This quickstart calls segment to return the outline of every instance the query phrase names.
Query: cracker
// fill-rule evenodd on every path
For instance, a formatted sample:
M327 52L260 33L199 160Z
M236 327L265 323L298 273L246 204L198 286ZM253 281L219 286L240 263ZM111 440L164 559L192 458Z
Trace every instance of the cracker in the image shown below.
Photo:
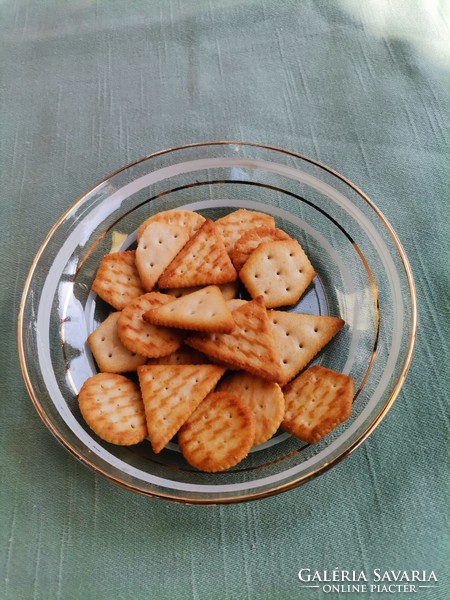
M137 231L137 239L138 241L146 228L149 224L154 222L163 223L180 226L187 231L189 236L199 229L205 220L206 219L197 212L181 209L172 209L170 210L160 212L146 219L139 227Z
M136 370L139 365L145 364L146 358L135 353L126 348L122 343L119 338L117 330L117 324L121 313L119 312L113 312L90 334L87 341L98 367L101 372L119 373L123 373Z
M79 393L78 398L79 407L82 415L89 427L102 439L110 443L126 446L136 444L144 440L147 435L147 430L143 404L139 387L133 382L122 375L107 373L98 373L88 378L84 383Z
M233 311L232 315L235 322L235 327L232 333L216 333L192 335L185 339L186 344L216 359L252 373L270 381L277 381L281 373L278 355L276 353L272 329L262 298L256 298Z
M140 238L136 252L136 264L143 286L146 291L151 291L166 268L186 243L190 237L188 231L177 225L155 221L149 224L143 232Z
M265 227L259 227L246 231L237 241L230 253L230 257L237 271L240 271L252 253L259 245L273 241L279 241L291 239L289 235L281 229L263 226Z
M217 285L237 280L237 274L233 266L214 224L211 220L206 220L202 226L191 238L163 273L159 280L159 288L184 287L215 284Z
M283 389L286 405L285 414L282 424L284 430L309 444L313 444L329 433L340 424L349 418L351 411L354 388L354 383L351 377L320 366L313 366L300 375Z
M284 385L297 375L332 338L338 333L345 323L343 319L336 317L293 313L273 310L268 310L267 314L272 326L276 349L280 359L281 369L280 385Z
M271 308L295 304L314 278L315 272L308 258L299 243L295 239L263 243L252 253L239 274L241 280L252 297L263 296L266 307Z
M92 291L117 310L120 311L135 298L144 293L144 290L135 262L136 251L124 251L122 252L116 252L105 255L101 260L92 287Z
M245 231L263 226L275 228L275 222L273 217L269 215L260 212L243 209L239 209L215 221L219 233L225 245L227 252L231 252L235 244Z
M154 452L158 453L162 450L209 392L213 389L224 372L223 368L213 365L146 365L138 368L138 374L145 410L149 438Z
M240 372L228 376L221 380L217 387L217 391L226 392L238 397L241 400L251 409L255 417L255 434L254 445L261 444L271 438L279 427L284 416L285 404L284 397L281 388L277 383L265 381L261 378L245 372Z
M143 314L152 308L155 308L173 300L170 296L156 292L151 292L140 296L123 309L117 323L117 329L120 340L124 346L131 351L148 358L153 358L163 356L170 354L176 350L181 346L183 340L183 336L182 332L163 327L156 326L144 321Z
M234 298L226 301L227 306L231 312L232 312L238 308L243 306L249 301L239 298Z
M216 392L208 395L181 428L178 435L178 444L183 455L190 465L202 471L209 472L221 472L234 466L246 457L254 442L255 425L254 416L248 406L235 396L225 392Z
M187 364L191 365L202 364L208 364L210 362L206 356L192 348L183 345L176 351L166 356L152 359L147 359L146 364L151 365L180 365Z
M225 300L229 300L235 298L238 292L239 288L238 280L231 282L217 285L220 289ZM164 292L177 298L194 292L199 290L205 286L192 286L190 287L183 287L171 288L160 290Z
M171 302L144 313L144 320L153 324L197 331L230 333L234 328L234 321L231 313L228 308L218 286L207 286L195 292L176 299Z

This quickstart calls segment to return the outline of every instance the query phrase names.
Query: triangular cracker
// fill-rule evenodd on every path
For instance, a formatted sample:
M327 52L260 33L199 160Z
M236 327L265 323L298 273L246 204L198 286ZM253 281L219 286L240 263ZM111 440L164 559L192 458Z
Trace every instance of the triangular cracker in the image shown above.
M170 224L180 226L187 231L190 236L201 227L205 219L202 215L193 211L176 209L163 211L152 216L145 220L139 227L137 231L137 240L139 240L148 224L155 222Z
M233 266L214 224L211 220L206 220L202 226L192 237L167 268L158 281L160 288L183 287L225 283L237 280L237 273Z
M149 224L142 233L136 252L136 266L138 270L142 284L146 291L151 291L164 271L188 240L190 236L187 230L175 224L169 224L162 222L156 221Z
M176 299L169 303L150 310L143 315L145 321L153 324L197 331L230 333L234 327L234 321L218 286L207 286L195 292Z
M138 375L145 411L150 442L155 453L159 453L166 445L190 416L200 403L215 386L226 369L213 365L145 365L138 368Z
M92 291L116 309L120 311L130 302L135 298L144 293L144 290L135 262L136 251L124 251L122 252L116 252L105 255L101 260L95 279L92 285Z
M282 423L282 428L291 434L310 444L317 442L350 416L354 389L354 383L351 377L320 366L314 366L307 370L285 387L283 389L286 404L284 417Z
M235 327L232 333L215 333L189 336L185 341L186 344L214 358L252 373L270 381L278 381L281 373L279 358L276 352L272 330L262 298L257 298L232 312L235 323Z
M255 211L251 211L244 209L238 209L215 221L219 234L224 242L227 252L231 252L236 242L243 234L247 230L263 226L275 228L275 219L270 215Z
M281 361L281 385L285 384L304 368L321 349L335 336L346 322L340 318L336 317L293 313L273 310L268 310L267 314L272 326L276 349Z

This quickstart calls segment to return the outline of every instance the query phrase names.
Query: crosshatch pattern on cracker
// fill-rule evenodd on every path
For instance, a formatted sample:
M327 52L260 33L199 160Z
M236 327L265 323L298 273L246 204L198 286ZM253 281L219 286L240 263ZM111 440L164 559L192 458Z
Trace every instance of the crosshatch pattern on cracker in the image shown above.
M178 441L182 454L191 465L203 471L210 472L219 472L233 467L246 457L254 443L255 427L255 418L249 407L236 396L225 392L216 392L210 394L198 407L181 428L178 437Z

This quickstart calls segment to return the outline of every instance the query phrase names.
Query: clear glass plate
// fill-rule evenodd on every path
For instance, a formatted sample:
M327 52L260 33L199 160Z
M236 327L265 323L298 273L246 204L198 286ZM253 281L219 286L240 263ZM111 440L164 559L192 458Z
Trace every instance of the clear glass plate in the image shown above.
M228 503L265 497L294 487L325 471L350 453L375 429L397 396L410 365L415 340L417 319L414 284L408 261L395 232L373 202L353 184L333 170L306 157L281 149L241 142L211 142L164 150L119 170L82 196L57 222L47 236L32 265L25 286L19 317L19 351L24 378L35 408L52 433L79 460L114 483L146 495L186 503L207 504ZM76 396L83 382L97 370L85 340L110 309L89 290L101 257L112 250L133 248L137 226L152 214L172 208L187 208L214 219L240 207L274 215L277 225L299 240L318 274L294 310L298 312L337 316L346 320L345 327L312 362L353 376L356 385L351 418L315 445L308 445L282 432L252 450L248 457L233 469L219 474L201 473L187 465L174 442L158 455L153 454L149 441L130 448L114 446L97 438L81 418Z

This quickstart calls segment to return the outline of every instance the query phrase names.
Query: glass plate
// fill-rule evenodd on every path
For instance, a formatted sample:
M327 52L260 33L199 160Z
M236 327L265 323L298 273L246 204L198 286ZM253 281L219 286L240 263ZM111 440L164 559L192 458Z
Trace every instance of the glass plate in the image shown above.
M262 498L294 487L330 468L356 448L373 431L389 409L401 388L412 358L417 322L414 284L407 258L393 229L372 201L358 188L335 171L307 157L281 149L241 142L210 142L164 150L116 171L85 194L61 217L48 234L31 267L24 290L19 317L19 352L25 382L37 412L56 438L80 461L116 484L142 494L191 504L218 504ZM240 207L272 214L278 225L301 243L318 274L298 304L288 309L305 313L339 316L346 320L345 327L312 362L353 376L356 386L351 418L315 445L308 445L280 431L271 440L253 449L245 460L229 471L216 474L200 473L186 463L173 442L161 453L155 456L148 441L129 448L114 446L97 438L81 419L76 396L83 382L97 370L85 340L110 309L90 291L101 256L113 250L133 248L139 224L158 211L177 208L191 209L214 220Z

